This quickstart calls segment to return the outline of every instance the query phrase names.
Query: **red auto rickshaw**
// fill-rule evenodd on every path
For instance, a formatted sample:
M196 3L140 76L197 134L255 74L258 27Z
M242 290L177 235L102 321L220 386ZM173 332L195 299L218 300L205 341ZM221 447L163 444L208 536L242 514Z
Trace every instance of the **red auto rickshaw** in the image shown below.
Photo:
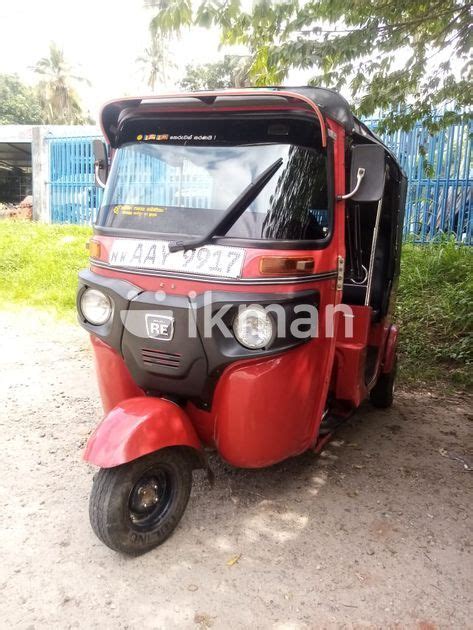
M81 271L77 301L80 324L90 332L105 416L87 443L84 459L100 468L94 479L90 502L90 519L96 535L111 548L134 556L163 543L176 527L188 502L194 468L208 468L207 453L212 448L231 466L249 468L265 467L310 449L319 451L337 428L368 396L378 408L392 404L396 364L397 329L390 321L399 270L406 178L392 153L351 111L343 97L328 89L284 87L180 94L116 100L105 105L100 118L106 143L95 141L95 179L106 188L90 245L90 269Z

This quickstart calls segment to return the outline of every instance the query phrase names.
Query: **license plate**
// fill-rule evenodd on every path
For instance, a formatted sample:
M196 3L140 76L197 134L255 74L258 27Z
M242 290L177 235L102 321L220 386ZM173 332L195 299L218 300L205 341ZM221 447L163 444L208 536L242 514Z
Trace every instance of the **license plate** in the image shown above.
M193 250L174 252L169 252L168 241L132 239L116 239L113 243L109 255L109 264L120 267L180 272L217 277L234 278L240 277L245 253L245 249L224 246L210 245L203 246Z

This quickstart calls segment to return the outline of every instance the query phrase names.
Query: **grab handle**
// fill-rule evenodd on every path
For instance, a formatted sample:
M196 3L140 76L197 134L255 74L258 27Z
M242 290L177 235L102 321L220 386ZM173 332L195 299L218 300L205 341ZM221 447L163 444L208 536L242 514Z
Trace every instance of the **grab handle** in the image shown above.
M357 180L356 184L354 188L351 192L344 195L339 195L337 196L337 200L345 200L350 198L354 196L357 192L365 175L365 169L361 167L357 169Z

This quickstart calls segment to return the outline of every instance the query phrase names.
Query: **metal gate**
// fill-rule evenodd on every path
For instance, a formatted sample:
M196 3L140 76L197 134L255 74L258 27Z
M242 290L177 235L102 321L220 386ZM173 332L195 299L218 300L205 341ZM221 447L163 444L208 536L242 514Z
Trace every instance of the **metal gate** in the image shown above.
M472 149L473 121L471 114L465 113L462 121L431 135L419 122L409 132L399 131L393 134L380 134L381 138L397 157L408 177L408 189L404 230L404 237L415 242L426 243L444 235L452 235L458 243L473 245L473 211L472 207L473 177ZM378 118L364 121L375 133L378 123Z
M49 184L51 219L53 223L91 224L95 221L102 198L102 189L96 186L94 180L94 159L92 147L94 137L73 137L61 138L49 138L50 177Z

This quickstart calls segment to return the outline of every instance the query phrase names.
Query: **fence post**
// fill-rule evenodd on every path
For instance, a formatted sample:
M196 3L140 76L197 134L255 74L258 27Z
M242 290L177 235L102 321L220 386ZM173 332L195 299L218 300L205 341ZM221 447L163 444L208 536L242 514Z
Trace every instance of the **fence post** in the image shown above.
M33 200L33 220L45 223L51 223L51 218L50 197L48 188L49 176L49 156L48 143L46 138L47 134L47 128L40 126L34 126L32 129L32 141L31 145L32 159L32 178Z

